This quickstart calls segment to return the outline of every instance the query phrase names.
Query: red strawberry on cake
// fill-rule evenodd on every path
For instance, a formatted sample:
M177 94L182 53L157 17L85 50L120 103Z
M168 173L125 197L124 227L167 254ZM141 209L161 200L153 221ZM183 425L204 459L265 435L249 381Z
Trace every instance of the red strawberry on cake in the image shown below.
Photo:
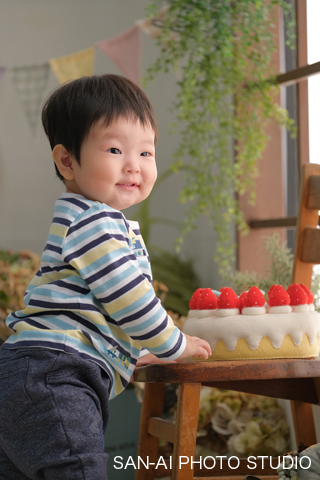
M302 284L299 285L304 289L304 290L308 296L308 301L309 311L315 311L314 301L314 297L312 293L306 285Z
M235 315L239 314L239 299L233 290L229 287L223 287L220 289L221 295L218 297L217 306L218 307L214 313L218 316L228 316Z
M266 313L265 302L265 298L261 290L256 286L252 286L249 290L243 300L243 305L242 314L247 315L251 315L264 314Z
M196 290L192 296L189 303L189 307L191 310L195 310L198 309L198 302L200 297L201 291L204 289L200 288Z
M287 291L290 297L290 303L293 311L296 312L305 312L309 311L308 300L308 295L302 287L298 284L292 284L288 287Z
M188 315L197 318L201 318L212 314L212 311L217 308L217 298L213 291L209 288L199 288L193 294L189 303L190 310Z
M198 309L201 310L209 310L216 309L217 307L217 302L218 300L216 296L213 291L209 288L203 288L205 289L201 289L200 295L198 303Z
M268 313L289 313L293 310L290 305L290 297L288 293L282 285L272 285L269 290L267 296L268 294Z
M244 300L248 292L249 291L245 291L243 292L242 292L239 298L239 307L241 313L244 306Z
M269 295L270 296L272 291L274 288L279 286L280 285L273 284L270 288L267 294L267 295L269 299Z

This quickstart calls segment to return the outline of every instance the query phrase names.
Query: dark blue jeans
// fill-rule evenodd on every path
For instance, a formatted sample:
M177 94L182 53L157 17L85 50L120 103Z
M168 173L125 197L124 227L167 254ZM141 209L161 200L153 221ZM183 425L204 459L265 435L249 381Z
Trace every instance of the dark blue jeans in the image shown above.
M0 351L0 480L106 480L107 476L106 469L107 455L104 451L103 435L106 430L109 416L108 403L110 380L106 372L93 362L84 360L79 357L61 352L39 348L10 350L2 347Z

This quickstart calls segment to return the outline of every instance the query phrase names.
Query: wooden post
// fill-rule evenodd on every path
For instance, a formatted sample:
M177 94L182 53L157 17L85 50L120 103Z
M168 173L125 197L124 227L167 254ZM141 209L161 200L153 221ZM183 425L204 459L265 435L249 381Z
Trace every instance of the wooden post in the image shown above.
M141 458L146 465L151 463L156 464L158 452L159 438L156 437L148 433L149 417L162 417L165 391L165 383L146 383L145 385L144 398L141 412L139 440L137 453L138 459ZM135 480L149 480L154 478L154 468L144 468L142 464L140 469L136 469L135 476Z
M301 441L305 446L309 446L313 445L317 443L312 407L312 405L303 402L291 401L291 408L292 414L295 430L295 434L297 442L297 446L298 448Z
M199 408L201 383L184 383L179 386L176 417L176 435L172 460L173 462L173 470L172 479L179 480L192 480L193 478L194 469L191 465L191 459L195 460L195 451ZM182 464L183 461L187 462Z

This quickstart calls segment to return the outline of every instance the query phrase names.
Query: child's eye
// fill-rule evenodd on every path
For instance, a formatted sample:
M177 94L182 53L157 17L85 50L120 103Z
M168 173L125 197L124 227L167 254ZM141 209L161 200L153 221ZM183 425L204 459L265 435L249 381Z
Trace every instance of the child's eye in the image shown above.
M107 151L113 154L119 154L121 153L120 150L114 147L111 148L107 150Z
M142 151L141 156L146 156L144 157L150 156L150 153L148 152L143 152Z

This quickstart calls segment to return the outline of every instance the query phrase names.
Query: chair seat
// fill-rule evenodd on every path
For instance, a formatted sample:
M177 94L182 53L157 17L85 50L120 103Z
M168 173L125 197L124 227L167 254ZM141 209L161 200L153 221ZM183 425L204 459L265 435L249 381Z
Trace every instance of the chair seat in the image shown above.
M134 374L134 380L147 383L191 383L201 383L202 385L256 394L263 395L315 404L319 404L317 391L320 374L320 359L275 359L271 360L228 361L158 364L137 368Z

